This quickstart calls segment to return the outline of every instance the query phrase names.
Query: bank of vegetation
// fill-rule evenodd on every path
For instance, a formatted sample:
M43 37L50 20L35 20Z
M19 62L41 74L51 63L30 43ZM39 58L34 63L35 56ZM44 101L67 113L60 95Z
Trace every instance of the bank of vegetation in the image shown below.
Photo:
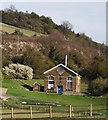
M82 76L82 83L86 83L89 84L89 92L90 92L94 95L100 95L107 94L107 90L108 86L107 87L106 81L108 77L108 66L107 62L108 62L107 58L108 54L108 47L104 44L97 43L93 41L92 40L92 39L83 33L75 33L71 24L67 21L65 21L60 25L55 24L51 18L37 15L35 12L28 13L26 10L26 13L22 12L17 11L19 10L5 9L7 10L1 11L3 16L2 22L6 24L8 24L8 26L13 26L18 27L12 32L8 32L2 30L3 36L3 67L8 66L8 65L13 63L17 63L29 66L33 69L34 74L33 78L43 78L43 72L52 67L60 63L64 63L64 58L67 53L68 57L68 67L77 72ZM41 34L40 36L34 33L34 34L28 37L28 36L23 33L24 32L19 30L22 29L33 31L39 34Z

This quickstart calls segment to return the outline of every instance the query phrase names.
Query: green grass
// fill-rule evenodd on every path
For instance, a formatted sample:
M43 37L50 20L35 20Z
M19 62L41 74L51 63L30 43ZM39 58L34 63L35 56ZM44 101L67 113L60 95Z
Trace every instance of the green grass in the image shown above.
M23 97L27 98L31 98L42 101L51 101L58 102L60 104L65 104L70 105L68 104L75 105L79 105L92 104L90 103L95 104L105 104L106 102L106 97L97 97L81 96L73 96L59 95L55 93L49 93L41 92L33 91L29 91L22 86L22 84L25 84L23 83L30 85L32 85L35 81L36 83L36 81L41 83L42 85L43 83L43 81L38 79L38 80L36 79L32 79L34 80L3 80L2 85L4 86L2 87L8 88L8 90L7 94L13 96ZM19 101L23 101L21 100L25 101L23 100L25 99L17 98L16 99L14 102L16 102L16 100ZM11 100L10 100L11 102L13 101ZM31 101L33 100L28 100Z
M2 32L7 32L9 34L13 33L15 30L20 30L20 33L21 31L24 35L29 37L34 35L37 34L35 35L40 36L44 35L33 31L32 31L20 28L9 25L8 24L0 23L0 30L4 31Z
M30 108L31 105L27 105L15 104L18 103L22 102L33 103L37 103L52 104L53 103L58 104L63 106L57 106L59 107L53 106L53 111L56 111L53 114L54 117L59 117L68 116L69 110L69 105L72 105L74 107L74 111L80 111L84 110L85 111L89 111L90 109L90 104L93 104L93 110L101 109L105 109L98 112L101 113L104 117L106 114L106 97L98 97L80 96L71 96L61 95L54 93L49 93L34 91L29 91L22 86L22 84L26 84L31 85L35 82L41 82L39 83L44 84L43 80L38 79L28 80L13 80L5 79L7 80L3 80L2 83L3 87L8 88L8 90L7 94L13 96L17 96L15 97L9 98L8 101L6 101L4 102L13 105L15 105L21 107L21 106L25 108L21 109L19 109L20 113L22 109L22 113L19 114L17 115L16 113L16 118L20 118L18 117L24 118L22 117L27 114L23 114L23 112L29 108ZM48 117L49 113L48 115L49 110L49 106L32 105L33 108L33 111L44 112L48 114L47 117ZM10 109L10 107L6 106L8 107L3 107L3 110L6 112L7 109ZM84 88L86 89L87 87L87 85L82 85L82 90L85 91ZM11 117L9 115L3 115L3 118ZM35 117L35 114L32 115L36 118L37 116L38 118L38 115L37 113ZM15 113L19 111L15 109ZM105 104L100 106L99 105L99 104ZM40 113L39 113L40 116L42 114ZM88 106L85 106L86 104ZM61 113L59 112L62 111ZM83 117L83 112L82 115ZM47 115L43 116L44 117ZM83 104L84 106L82 106ZM76 112L75 114L77 114ZM95 106L96 105L98 106ZM76 106L78 107L75 107ZM27 119L27 116L26 117Z
M8 79L4 79L2 82L2 87L12 89L10 88L15 89L21 89L25 90L26 89L22 86L20 85L26 84L31 86L34 84L32 83L38 82L43 85L44 84L43 80L38 79L26 80L22 80Z

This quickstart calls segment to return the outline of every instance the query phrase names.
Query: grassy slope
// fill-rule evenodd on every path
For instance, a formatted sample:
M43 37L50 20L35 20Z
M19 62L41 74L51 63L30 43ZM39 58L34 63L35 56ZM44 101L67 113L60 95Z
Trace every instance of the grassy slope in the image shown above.
M2 23L0 23L0 30L3 30L3 32L7 32L9 34L13 33L17 28L18 31L19 29L21 33L22 32L24 35L29 37L34 35L35 33L38 37L39 36L43 35L39 33L33 31L27 30L20 28L9 25Z
M3 87L9 88L8 89L8 93L6 94L10 95L24 97L31 98L35 98L37 100L41 100L50 101L59 102L61 104L67 104L76 105L89 104L93 103L91 104L105 104L106 100L106 98L104 97L96 97L80 96L71 96L59 95L55 93L49 93L47 94L43 92L32 91L28 91L22 86L21 86L23 81L24 82L25 82L25 84L31 85L35 82L37 81L42 83L43 85L43 81L41 80L32 80L24 81L25 80L20 81L16 80L18 81L14 80L3 80Z

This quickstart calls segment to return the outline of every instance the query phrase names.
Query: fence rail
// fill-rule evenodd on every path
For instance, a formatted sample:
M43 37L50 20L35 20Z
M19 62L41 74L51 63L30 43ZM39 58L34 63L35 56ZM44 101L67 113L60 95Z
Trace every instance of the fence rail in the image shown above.
M28 118L32 119L33 118L45 118L62 117L79 118L105 118L108 112L108 110L105 104L94 105L90 104L90 105L72 106L72 105L65 106L59 105L61 106L47 106L35 105L31 106L27 105L28 106L24 105L18 106L6 105L7 104L3 105L2 106L2 118L11 118L13 120L15 118Z

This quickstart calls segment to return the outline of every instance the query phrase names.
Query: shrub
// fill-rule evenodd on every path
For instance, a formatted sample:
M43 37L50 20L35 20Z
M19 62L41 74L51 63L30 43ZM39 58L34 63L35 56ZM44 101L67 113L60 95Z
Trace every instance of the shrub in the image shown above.
M75 51L73 51L71 55L71 57L75 64L79 66L77 67L81 67L83 63L83 60L81 56Z
M9 66L5 66L3 69L3 73L9 77L11 76L11 78L20 79L32 79L33 77L33 69L31 67L19 64L9 64Z
M23 32L19 31L21 30L16 29L12 34L14 35L18 35L23 36Z
M8 65L13 63L14 62L10 60L8 56L4 57L4 55L2 60L3 62L3 67L5 66L9 66Z
M99 95L104 95L108 93L108 88L107 81L105 80L94 80L93 82L92 80L92 85L90 91L92 95L101 96Z

